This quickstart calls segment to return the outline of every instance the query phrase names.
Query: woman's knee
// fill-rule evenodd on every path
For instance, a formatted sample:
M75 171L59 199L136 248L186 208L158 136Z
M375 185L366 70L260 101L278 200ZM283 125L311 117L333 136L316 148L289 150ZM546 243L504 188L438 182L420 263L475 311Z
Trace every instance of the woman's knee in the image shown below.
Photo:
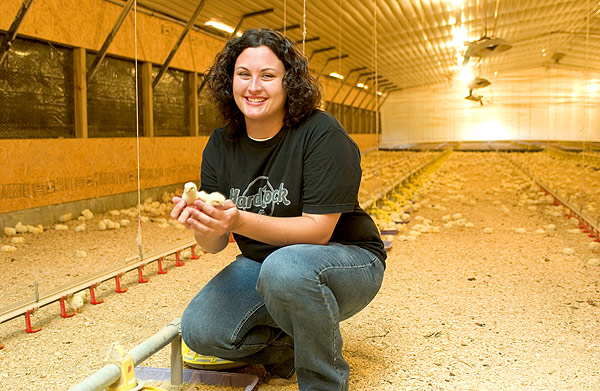
M184 341L193 351L200 353L206 353L206 351L214 341L209 336L208 328L206 326L203 321L204 320L202 316L198 316L198 310L189 305L184 311L181 318L181 334Z
M309 286L311 281L317 282L318 277L315 271L311 270L299 254L301 251L301 245L296 246L289 246L279 249L268 256L264 261L262 265L257 284L257 289L259 293L264 299L266 295L277 297L287 297L290 299L299 294Z

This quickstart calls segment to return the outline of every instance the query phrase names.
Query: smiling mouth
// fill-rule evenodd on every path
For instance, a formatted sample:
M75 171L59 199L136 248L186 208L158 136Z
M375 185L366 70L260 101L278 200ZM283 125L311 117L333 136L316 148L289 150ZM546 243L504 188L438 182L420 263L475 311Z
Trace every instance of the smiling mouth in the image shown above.
M266 101L266 98L252 98L248 97L246 98L249 102L256 103L260 103Z

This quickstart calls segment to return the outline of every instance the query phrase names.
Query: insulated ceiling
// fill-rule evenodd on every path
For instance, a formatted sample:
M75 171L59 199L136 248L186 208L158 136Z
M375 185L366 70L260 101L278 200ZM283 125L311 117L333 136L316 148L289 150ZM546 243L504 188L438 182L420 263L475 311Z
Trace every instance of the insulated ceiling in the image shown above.
M502 38L511 44L512 48L502 53L486 57L472 57L467 65L472 67L475 75L489 79L507 73L549 65L590 72L600 72L600 2L596 0L337 0L256 0L250 1L206 0L195 27L225 38L225 34L204 25L205 21L216 20L236 27L244 15L271 8L272 12L244 19L240 29L266 27L282 29L287 25L286 34L302 46L305 38L304 48L312 69L325 75L334 72L346 75L353 69L367 67L362 71L356 71L351 80L361 73L376 72L377 78L365 74L364 81L373 84L377 79L379 90L388 91L441 83L457 77L464 59L460 57L466 50L465 41L473 41L485 37ZM139 6L187 23L201 0L137 0ZM337 61L336 56L345 56Z

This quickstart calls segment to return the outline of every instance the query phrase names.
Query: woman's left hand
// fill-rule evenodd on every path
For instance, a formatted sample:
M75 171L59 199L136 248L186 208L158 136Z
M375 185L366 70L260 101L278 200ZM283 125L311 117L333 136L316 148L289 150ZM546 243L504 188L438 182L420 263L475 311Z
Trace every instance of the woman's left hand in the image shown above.
M193 230L200 236L215 237L226 235L230 232L234 231L239 219L239 211L233 202L228 199L224 202L222 206L213 206L199 199L186 208L184 213L180 215L178 221Z

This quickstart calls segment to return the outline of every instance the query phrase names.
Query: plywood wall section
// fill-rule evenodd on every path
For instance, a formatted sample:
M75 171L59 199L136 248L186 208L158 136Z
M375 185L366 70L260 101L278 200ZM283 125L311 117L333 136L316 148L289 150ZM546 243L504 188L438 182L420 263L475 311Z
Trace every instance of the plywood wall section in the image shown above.
M138 171L136 139L128 138L109 139L80 139L0 140L0 158L4 166L0 180L0 213L8 212L134 191L138 189ZM145 189L190 181L199 179L202 152L207 141L207 137L180 137L176 138L140 138L140 166L141 188Z
M123 8L103 0L35 0L26 15L18 33L22 35L42 39L95 51L100 49ZM182 25L137 12L137 52L138 60L160 64L164 62L183 29ZM178 51L170 66L189 71L204 72L212 62L216 53L224 46L224 42L195 31L190 31ZM134 58L136 24L133 10L132 9L108 50L109 54L130 58ZM8 30L23 0L2 0L0 16L0 29Z

